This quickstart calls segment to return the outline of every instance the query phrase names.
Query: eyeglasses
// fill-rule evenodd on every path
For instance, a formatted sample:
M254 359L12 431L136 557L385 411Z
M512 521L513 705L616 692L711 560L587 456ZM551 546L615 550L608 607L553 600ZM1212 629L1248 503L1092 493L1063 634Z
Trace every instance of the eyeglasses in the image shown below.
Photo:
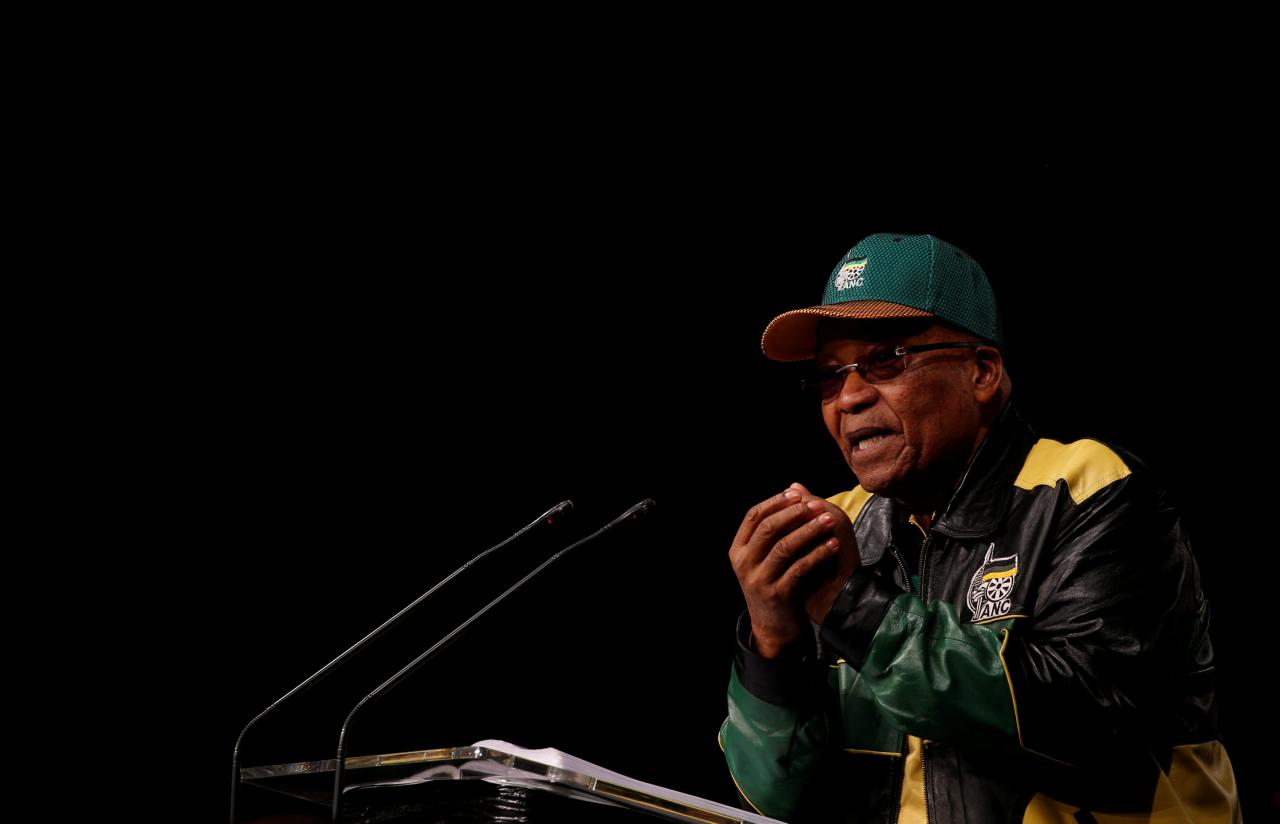
M986 344L975 342L942 342L909 347L900 345L890 349L883 349L872 353L866 363L852 363L833 368L829 367L816 369L801 382L805 391L817 391L824 400L833 399L841 390L848 372L856 371L865 383L874 384L892 380L904 372L908 366L907 355L942 349L965 348L976 348Z

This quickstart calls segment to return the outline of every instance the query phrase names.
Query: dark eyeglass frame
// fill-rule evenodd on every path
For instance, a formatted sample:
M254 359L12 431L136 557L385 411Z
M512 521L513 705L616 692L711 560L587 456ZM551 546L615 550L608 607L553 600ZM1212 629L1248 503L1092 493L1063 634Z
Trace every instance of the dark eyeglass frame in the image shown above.
M833 368L815 369L812 375L802 380L802 388L807 391L818 391L824 399L835 397L841 390L848 371L856 371L864 382L871 384L886 382L900 376L907 368L906 355L942 349L965 348L978 348L989 344L971 341L923 344L916 346L899 345L890 350L881 350L872 354L873 358L887 358L869 364L856 362Z

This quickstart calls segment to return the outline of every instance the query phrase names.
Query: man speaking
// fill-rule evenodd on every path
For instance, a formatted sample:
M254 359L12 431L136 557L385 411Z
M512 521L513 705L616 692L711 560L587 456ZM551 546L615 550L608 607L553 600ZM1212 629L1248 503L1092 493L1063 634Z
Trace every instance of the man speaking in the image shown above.
M826 499L796 483L748 511L728 553L746 600L719 741L743 800L762 813L795 822L979 822L1240 821L1234 775L1216 728L1209 612L1186 536L1158 478L1131 453L1091 439L1063 443L1038 436L1012 403L999 314L986 274L968 254L931 235L873 234L860 242L834 267L820 305L783 313L768 325L761 344L768 358L813 363L806 386L859 485Z

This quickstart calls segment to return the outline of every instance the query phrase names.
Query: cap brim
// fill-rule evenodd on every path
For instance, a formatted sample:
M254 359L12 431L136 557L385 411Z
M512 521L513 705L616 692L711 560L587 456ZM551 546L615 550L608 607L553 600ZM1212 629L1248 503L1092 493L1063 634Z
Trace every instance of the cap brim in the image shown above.
M763 335L761 345L765 355L771 359L781 361L800 361L814 358L816 347L816 327L820 317L856 319L911 318L934 317L932 313L904 305L884 301L864 300L810 307L788 311L774 318L768 325Z

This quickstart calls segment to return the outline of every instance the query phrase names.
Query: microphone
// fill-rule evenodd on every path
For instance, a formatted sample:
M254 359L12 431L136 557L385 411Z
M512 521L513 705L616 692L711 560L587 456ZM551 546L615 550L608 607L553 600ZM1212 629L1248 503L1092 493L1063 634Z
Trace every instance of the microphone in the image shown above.
M342 663L373 640L398 623L446 584L474 564L543 523L551 526L574 508L571 500L565 500L550 509L503 541L485 550L465 563L333 660L274 702L250 721L239 734L233 752L233 773L230 822L236 824L237 800L240 777L239 767L242 742L248 730L264 717L288 699L304 691L326 676Z
M590 535L557 552L478 611L355 704L343 724L340 733L335 764L334 791L332 805L332 821L337 824L341 821L342 807L342 793L344 786L346 740L353 719L361 709L398 685L486 613L560 558L578 547L591 542L625 522L638 520L640 516L652 511L656 504L650 497L633 506L616 518Z

